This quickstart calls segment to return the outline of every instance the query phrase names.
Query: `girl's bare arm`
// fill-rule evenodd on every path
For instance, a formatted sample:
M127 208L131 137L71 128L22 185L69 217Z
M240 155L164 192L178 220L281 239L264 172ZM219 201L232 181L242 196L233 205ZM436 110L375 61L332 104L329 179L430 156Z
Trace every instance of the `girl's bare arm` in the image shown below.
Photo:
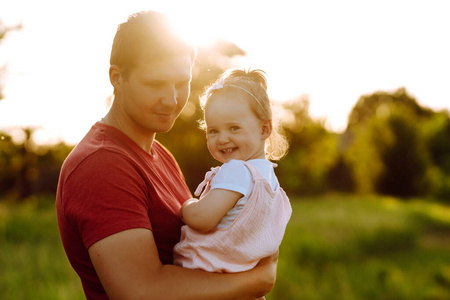
M243 195L237 192L223 189L214 189L209 191L206 195L199 200L194 198L187 200L180 209L180 216L183 222L193 229L200 231L208 231L216 227L219 222L236 203Z

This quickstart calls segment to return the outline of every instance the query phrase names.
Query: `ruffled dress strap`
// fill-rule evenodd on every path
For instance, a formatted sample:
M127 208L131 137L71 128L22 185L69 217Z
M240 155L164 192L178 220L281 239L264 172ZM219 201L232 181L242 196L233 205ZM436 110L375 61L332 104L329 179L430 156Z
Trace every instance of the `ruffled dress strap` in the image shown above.
M210 187L210 183L213 178L217 173L219 171L220 167L215 167L213 168L205 174L205 178L198 186L194 193L194 195L198 197L199 196L202 194L206 193L208 192Z

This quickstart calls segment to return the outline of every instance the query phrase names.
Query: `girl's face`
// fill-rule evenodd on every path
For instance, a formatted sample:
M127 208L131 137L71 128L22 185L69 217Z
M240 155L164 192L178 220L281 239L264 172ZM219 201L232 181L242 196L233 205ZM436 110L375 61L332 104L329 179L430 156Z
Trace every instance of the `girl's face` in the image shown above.
M210 152L213 157L220 162L224 163L233 159L246 161L252 159L265 159L265 154L264 147L266 138L270 136L271 126L269 121L263 122L257 118L251 109L249 101L256 101L243 92L234 90L223 93L217 93L209 101L205 109L205 114L207 145Z

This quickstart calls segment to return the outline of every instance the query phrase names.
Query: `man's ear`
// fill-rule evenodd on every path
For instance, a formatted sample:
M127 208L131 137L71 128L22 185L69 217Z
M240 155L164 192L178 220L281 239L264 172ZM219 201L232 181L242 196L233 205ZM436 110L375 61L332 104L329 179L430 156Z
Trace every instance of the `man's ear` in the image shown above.
M270 121L265 121L262 125L261 135L261 139L265 140L266 139L271 135L272 129L272 122Z
M121 71L119 67L115 65L111 65L109 69L109 73L110 81L113 87L114 87L114 91L116 91L120 90L120 88L122 81L122 75Z

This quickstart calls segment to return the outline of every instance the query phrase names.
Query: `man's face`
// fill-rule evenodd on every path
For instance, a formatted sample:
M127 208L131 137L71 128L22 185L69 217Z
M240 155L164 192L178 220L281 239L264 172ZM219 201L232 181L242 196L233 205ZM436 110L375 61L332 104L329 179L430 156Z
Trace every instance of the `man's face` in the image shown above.
M121 77L121 81L119 93L119 98L122 116L124 121L137 130L150 133L165 132L171 129L174 123L186 104L189 96L191 76L192 61L190 55L184 55L166 59L159 61L141 64L130 71L127 77Z

